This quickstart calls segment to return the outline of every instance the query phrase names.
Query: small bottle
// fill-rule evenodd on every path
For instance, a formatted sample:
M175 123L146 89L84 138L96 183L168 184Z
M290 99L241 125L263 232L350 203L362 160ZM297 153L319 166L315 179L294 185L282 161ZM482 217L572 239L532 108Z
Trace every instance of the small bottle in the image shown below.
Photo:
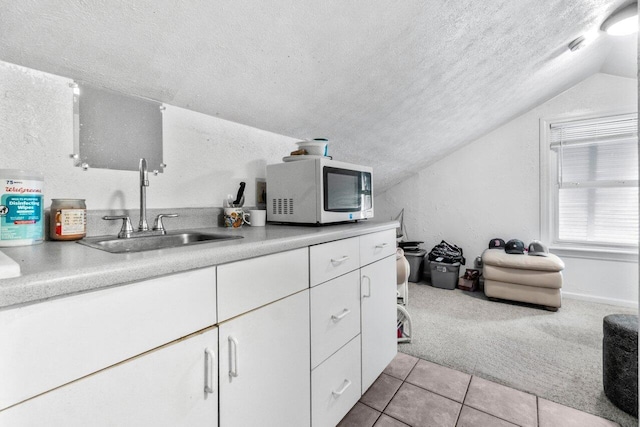
M53 240L78 240L86 237L86 208L85 199L52 199L50 222L50 238Z

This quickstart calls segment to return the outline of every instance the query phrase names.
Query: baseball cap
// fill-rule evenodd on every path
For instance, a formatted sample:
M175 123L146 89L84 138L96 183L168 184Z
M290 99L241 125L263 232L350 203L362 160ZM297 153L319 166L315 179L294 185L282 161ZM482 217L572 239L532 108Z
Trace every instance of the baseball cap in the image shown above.
M503 239L497 238L493 238L495 239L491 239L488 246L489 249L504 249L505 245L505 241Z
M529 244L528 249L528 254L530 255L541 256L548 256L549 251L548 250L546 246L541 242L537 240L534 240Z
M511 254L524 254L524 244L521 240L515 239L511 239L506 243L505 248L505 252Z

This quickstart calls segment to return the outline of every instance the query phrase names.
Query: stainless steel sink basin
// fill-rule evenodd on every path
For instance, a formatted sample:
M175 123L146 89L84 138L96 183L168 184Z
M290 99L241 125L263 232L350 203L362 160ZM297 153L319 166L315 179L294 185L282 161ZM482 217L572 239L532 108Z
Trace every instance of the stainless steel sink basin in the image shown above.
M219 233L194 232L171 232L164 235L158 235L138 236L124 239L113 236L103 236L89 237L77 242L83 245L113 253L120 253L137 252L194 245L195 244L209 243L243 238L240 236Z

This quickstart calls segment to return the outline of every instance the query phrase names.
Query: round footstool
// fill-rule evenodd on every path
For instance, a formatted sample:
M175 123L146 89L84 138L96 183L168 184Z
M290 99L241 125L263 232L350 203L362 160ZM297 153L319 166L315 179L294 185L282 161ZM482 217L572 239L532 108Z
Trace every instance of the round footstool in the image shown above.
M603 323L603 382L605 394L611 402L624 411L637 417L638 413L638 315L614 314L605 317Z

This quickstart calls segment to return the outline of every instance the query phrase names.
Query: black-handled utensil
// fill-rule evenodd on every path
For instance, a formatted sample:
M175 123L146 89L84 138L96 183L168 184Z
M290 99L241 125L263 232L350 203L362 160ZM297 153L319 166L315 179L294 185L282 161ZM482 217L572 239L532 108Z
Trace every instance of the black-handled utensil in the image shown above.
M237 196L233 204L236 207L240 207L238 206L241 202L241 201L244 191L246 183L244 182L240 182L240 186L238 191Z

